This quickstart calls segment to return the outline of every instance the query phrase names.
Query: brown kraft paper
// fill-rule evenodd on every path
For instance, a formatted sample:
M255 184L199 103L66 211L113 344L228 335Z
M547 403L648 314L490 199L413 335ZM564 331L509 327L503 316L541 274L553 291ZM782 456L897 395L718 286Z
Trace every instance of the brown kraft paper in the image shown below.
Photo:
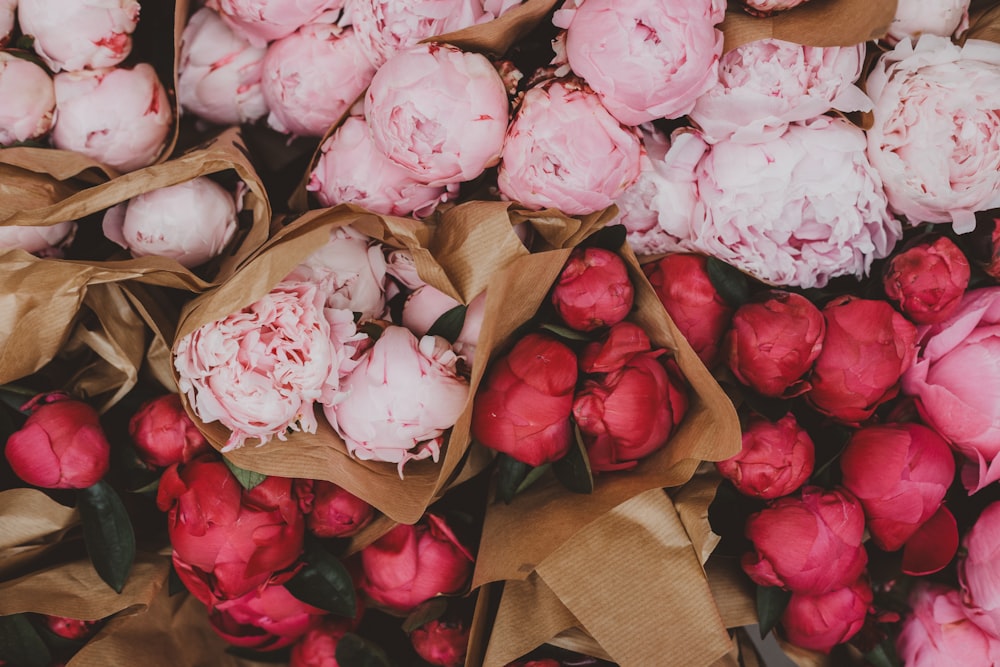
M0 580L7 579L59 543L69 531L81 523L77 509L61 505L39 490L26 488L17 488L0 492L0 523L4 527L0 532Z

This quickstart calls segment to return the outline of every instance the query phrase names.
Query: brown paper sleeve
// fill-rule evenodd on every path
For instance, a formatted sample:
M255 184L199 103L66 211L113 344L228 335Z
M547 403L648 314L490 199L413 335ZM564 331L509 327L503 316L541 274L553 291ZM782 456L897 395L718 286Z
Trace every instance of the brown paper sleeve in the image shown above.
M691 480L671 493L673 502L694 549L699 556L700 561L704 566L722 538L712 531L709 519L709 507L713 501L722 478L711 463L703 463Z
M1000 6L993 2L974 2L970 8L970 23L969 28L962 36L963 43L969 39L981 39L1000 43Z
M4 526L0 533L0 579L6 578L46 552L62 540L66 533L79 524L79 515L76 509L59 504L40 491L34 489L20 488L0 492L0 522Z
M724 52L754 41L771 38L812 46L828 47L837 46L849 46L883 37L895 15L897 0L886 0L882 2L872 2L868 0L810 0L790 10L776 13L766 18L752 17L742 10L737 3L731 3L723 22L719 27L724 34Z

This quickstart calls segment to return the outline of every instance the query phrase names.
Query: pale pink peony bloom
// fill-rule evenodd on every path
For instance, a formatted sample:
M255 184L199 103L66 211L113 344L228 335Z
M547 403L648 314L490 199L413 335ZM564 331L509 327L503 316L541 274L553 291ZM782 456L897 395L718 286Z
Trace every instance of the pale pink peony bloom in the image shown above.
M54 72L104 68L118 65L130 54L132 47L132 34L139 20L140 4L137 0L19 0L17 10L18 20L22 33L34 37L33 49Z
M125 173L152 164L162 151L173 126L173 113L165 90L152 66L142 62L132 69L118 68L59 73L54 79L57 115L51 138L55 148L76 151Z
M0 97L3 101L0 111L0 147L36 139L46 134L52 126L56 100L52 79L42 67L28 60L20 58L8 52L0 51Z
M429 285L425 284L416 289L406 299L402 313L402 324L417 336L424 336L442 315L461 304L446 294ZM468 367L473 366L475 351L485 315L486 292L484 290L467 305L462 327L453 345L454 352L465 358Z
M263 94L270 111L267 122L274 130L299 136L321 136L346 113L368 86L375 72L362 53L355 33L350 27L342 28L334 24L316 24L306 25L294 33L271 44L263 61Z
M207 0L206 6L218 11L224 20L238 33L242 35L255 47L264 47L266 43L286 37L305 25L315 22L332 22L345 4L345 0Z
M698 99L690 115L703 131L706 141L713 143L728 139L742 143L755 143L779 137L791 122L811 119L832 109L846 112L871 109L873 103L854 83L861 74L865 50L864 44L848 47L811 47L774 39L763 39L739 46L725 54L720 62L718 83Z
M892 44L907 38L917 39L923 34L930 34L946 37L959 33L968 28L970 0L898 0L895 15L886 35L886 41Z
M329 405L344 396L339 376L354 364L352 342L358 338L352 312L344 310L324 308L324 295L313 283L285 282L278 284L265 296L234 314L206 325L182 338L176 345L174 362L179 378L178 386L203 422L218 421L232 431L224 450L242 447L248 438L257 438L263 445L275 437L285 441L288 429L314 433L317 427L313 404Z
M419 340L404 327L389 326L365 355L356 369L342 380L343 400L323 408L327 418L344 440L350 453L360 459L397 463L400 477L406 461L432 458L438 460L445 430L452 427L462 412L469 397L469 386L466 380L456 375L455 368L458 357L444 338L426 335Z
M497 18L501 16L511 9L521 5L526 0L482 0L483 10L493 18Z
M958 561L957 572L963 595L962 599L970 619L985 632L995 638L1000 638L1000 502L993 502L984 509L962 541L962 553Z
M994 665L1000 663L1000 639L990 636L970 620L970 611L963 605L960 591L941 585L920 580L910 594L911 613L905 618L900 632L896 640L896 648L899 656L908 667L970 667L974 665Z
M723 33L714 27L724 19L726 3L722 0L697 0L620 2L616 0L587 0L574 9L563 9L556 12L552 23L566 30L566 58L574 73L583 78L600 97L603 104L613 116L626 125L636 125L659 118L677 118L689 112L699 96L715 84L723 43Z
M704 145L697 134L687 131L676 131L669 139L650 124L640 128L644 150L640 160L640 173L638 179L613 201L620 211L615 221L626 226L628 243L638 256L679 252L692 249L691 234L694 216L704 216L704 208L698 200L695 168L704 151Z
M748 14L765 17L777 12L786 11L796 7L806 2L808 0L740 0Z
M792 124L780 138L754 145L726 141L714 145L700 163L698 171L699 194L707 209L707 216L694 230L695 244L699 250L727 262L767 283L808 288L824 286L830 278L845 275L860 277L868 273L873 260L887 256L902 234L901 224L889 214L880 177L865 156L865 133L846 121L821 115L809 122Z
M351 0L347 12L369 61L376 67L380 67L394 54L427 38L465 28L494 18L493 14L485 12L482 0Z
M641 167L641 143L636 131L621 124L605 109L594 92L572 80L554 80L528 90L507 132L498 174L498 186L503 195L531 209L556 208L570 215L584 215L606 208L638 179Z
M43 257L61 257L63 249L71 243L75 235L77 226L75 221L65 221L46 226L28 226L14 225L0 226L0 252L15 248Z
M15 13L17 8L18 0L0 0L0 47L7 45L16 25Z
M415 290L426 283L419 275L412 253L408 250L402 249L398 249L388 252L386 258L388 274L402 285L410 290Z
M348 226L331 229L329 241L316 250L287 276L285 280L316 283L324 297L326 308L344 309L353 313L360 313L362 321L382 316L385 308L386 263L381 244Z
M995 111L1000 107L1000 44L971 39L961 48L947 38L928 34L914 44L906 38L880 58L866 82L867 91L874 101L874 124L867 133L869 158L883 180L891 208L913 224L951 222L956 233L970 232L975 226L975 212L1000 206L1000 118Z
M130 251L134 258L151 255L171 258L187 268L200 266L222 253L235 233L238 226L236 197L208 177L198 177L189 181L143 193L109 209L104 216L102 227L107 238Z
M180 104L184 110L212 123L223 125L251 123L264 116L268 110L261 84L264 48L251 46L247 40L232 30L214 10L203 8L192 15L182 36L177 93Z
M509 117L509 104L505 86L495 68L485 56L446 45L424 44L401 51L387 61L376 73L365 97L365 114L375 146L393 162L411 172L417 180L433 185L444 185L472 180L499 161Z

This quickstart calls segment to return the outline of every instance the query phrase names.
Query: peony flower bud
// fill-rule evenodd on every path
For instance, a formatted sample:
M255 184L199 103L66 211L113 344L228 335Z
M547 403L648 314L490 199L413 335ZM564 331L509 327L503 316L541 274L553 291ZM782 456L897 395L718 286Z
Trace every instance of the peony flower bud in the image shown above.
M972 665L990 665L1000 663L1000 639L988 633L971 621L970 616L973 612L964 606L960 592L942 585L921 580L917 582L912 591L909 600L912 611L904 620L895 644L899 656L908 667L968 667Z
M336 648L339 641L346 633L351 631L352 627L350 620L334 617L328 617L319 625L311 629L298 639L291 651L289 667L339 667L336 658Z
M814 595L793 592L781 618L781 623L788 641L798 646L827 654L837 645L848 641L861 630L873 599L873 592L867 580L861 577L851 585L825 593Z
M766 508L752 515L746 522L746 536L753 542L754 552L744 554L741 562L743 569L755 583L765 586L778 586L797 593L816 595L840 589L857 580L867 564L867 553L862 545L865 523L862 505L846 490L826 491L813 485L802 488L801 498L789 496L775 500Z
M817 307L801 295L781 290L771 290L759 301L745 304L736 311L724 343L727 362L737 379L763 395L774 397L792 397L808 391L809 385L799 381L809 370L820 353L824 338L826 326L823 315Z
M306 518L306 526L315 536L323 538L348 537L354 535L370 523L374 516L375 508L334 483L322 480L297 479L294 484L294 490L300 507Z
M420 277L412 253L408 250L398 249L387 252L386 261L387 273L391 276L403 286L410 290L415 290L427 283Z
M0 47L6 46L9 42L12 34L16 25L15 13L17 8L18 0L0 0Z
M138 455L148 465L158 467L167 467L177 463L186 463L198 456L211 451L211 446L185 411L178 394L168 394L144 402L129 420L129 432Z
M91 636L98 630L97 626L102 622L99 620L81 620L72 618L42 614L41 617L46 628L59 637L76 641L81 641L85 640Z
M567 453L572 443L572 427L570 419L578 373L576 355L566 345L546 335L531 333L518 340L507 354L495 360L476 393L471 428L473 438L485 446L504 453L519 461L535 467L558 459Z
M716 363L725 331L729 327L734 309L728 305L715 288L707 272L707 257L695 254L672 254L650 263L643 265L643 270L668 314L704 364L710 368Z
M171 258L187 268L195 268L220 255L234 236L238 226L237 204L233 194L209 178L202 176L188 181L146 192L108 210L103 219L102 228L106 237L129 250L133 258L152 255Z
M31 412L22 427L10 435L6 443L5 454L15 475L29 484L43 488L80 489L89 487L100 481L108 471L110 462L110 447L100 423L97 412L90 405L70 398L64 393L39 394L22 408Z
M207 0L206 6L216 10L232 29L244 37L255 47L264 47L267 43L286 37L305 25L314 22L331 22L345 5L345 0Z
M415 525L400 524L360 552L363 579L359 587L375 604L397 613L407 614L426 600L439 595L453 595L463 591L472 573L474 559L470 552L462 545L444 519L433 514L427 514Z
M173 115L167 95L152 66L142 62L131 69L120 68L60 73L54 79L57 114L51 137L55 148L76 151L119 170L127 172L152 164L162 152L173 125Z
M551 292L550 299L558 314L566 325L578 331L592 331L602 327L615 325L627 316L633 305L634 289L624 262L616 253L602 248L591 247L574 249L563 268Z
M615 118L627 125L637 125L660 118L677 118L690 112L697 98L711 88L717 79L718 65L723 45L723 34L714 27L724 19L725 3L720 0L703 0L665 3L652 0L624 3L613 0L588 0L575 9L564 9L556 12L553 21L557 27L566 28L566 55L573 72L584 79Z
M349 453L360 459L397 463L400 477L406 461L429 458L438 461L445 431L453 426L464 409L469 396L469 383L456 374L457 356L445 339L435 336L424 336L418 340L409 330L402 327L388 326L354 370L343 379L342 388L345 396L334 404L324 407L325 416L345 441Z
M465 659L470 633L470 629L467 624L460 620L445 620L435 619L410 632L410 641L417 654L424 660L432 665L443 667L460 667L465 664Z
M885 39L891 45L908 38L916 40L923 34L929 34L945 37L949 37L968 28L970 0L899 0L893 20L890 24Z
M31 61L18 57L10 52L0 51L0 99L5 100L0 110L0 147L37 139L45 135L52 126L56 100L52 78L43 68Z
M833 299L823 309L826 331L822 349L808 379L812 387L805 395L812 406L822 413L847 423L859 423L871 417L877 407L898 395L900 378L912 365L916 352L917 329L885 301L864 299L849 295Z
M32 48L54 72L114 67L126 59L132 49L132 34L139 20L140 3L136 0L19 0L17 14L22 33L33 37Z
M529 209L557 208L570 215L584 215L604 209L636 181L640 173L641 144L637 132L622 125L602 106L600 100L592 90L572 81L559 79L528 89L508 129L497 178L500 191L505 197L519 202Z
M393 162L411 172L416 180L437 186L472 180L499 161L509 116L509 104L505 86L497 71L485 56L443 44L423 44L401 51L387 61L376 73L365 96L365 114L375 146Z
M777 12L786 11L806 2L808 0L740 0L746 12L752 15L760 17L765 17Z
M253 47L245 38L233 31L212 8L203 7L192 15L182 35L177 88L178 100L183 110L217 125L236 125L254 122L265 115L268 110L261 83L265 47Z
M907 317L918 324L933 324L945 320L955 312L969 284L971 270L967 259L955 243L947 237L941 236L933 240L921 241L894 255L886 267L883 279L883 283L887 297L898 303L900 308Z
M12 225L0 226L0 251L17 248L41 257L61 257L63 249L71 244L76 233L77 225L75 221L67 221L45 226L34 226Z
M773 499L789 495L799 489L812 473L815 460L815 447L812 439L800 425L791 412L774 422L758 415L751 416L743 428L741 451L734 457L716 463L717 470L743 494L764 499Z
M371 83L375 70L365 58L353 29L340 27L331 23L305 25L294 33L271 44L263 61L262 84L264 98L269 109L268 125L277 131L294 135L318 137L324 135L333 124L342 117Z

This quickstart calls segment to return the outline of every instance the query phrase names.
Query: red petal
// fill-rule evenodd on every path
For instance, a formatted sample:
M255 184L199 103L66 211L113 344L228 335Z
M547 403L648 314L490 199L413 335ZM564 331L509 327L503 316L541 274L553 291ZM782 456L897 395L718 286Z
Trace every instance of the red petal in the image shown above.
M956 553L959 543L959 535L956 520L947 508L942 505L933 516L920 527L904 546L902 568L903 572L909 575L920 576L931 574L941 570L948 565Z

